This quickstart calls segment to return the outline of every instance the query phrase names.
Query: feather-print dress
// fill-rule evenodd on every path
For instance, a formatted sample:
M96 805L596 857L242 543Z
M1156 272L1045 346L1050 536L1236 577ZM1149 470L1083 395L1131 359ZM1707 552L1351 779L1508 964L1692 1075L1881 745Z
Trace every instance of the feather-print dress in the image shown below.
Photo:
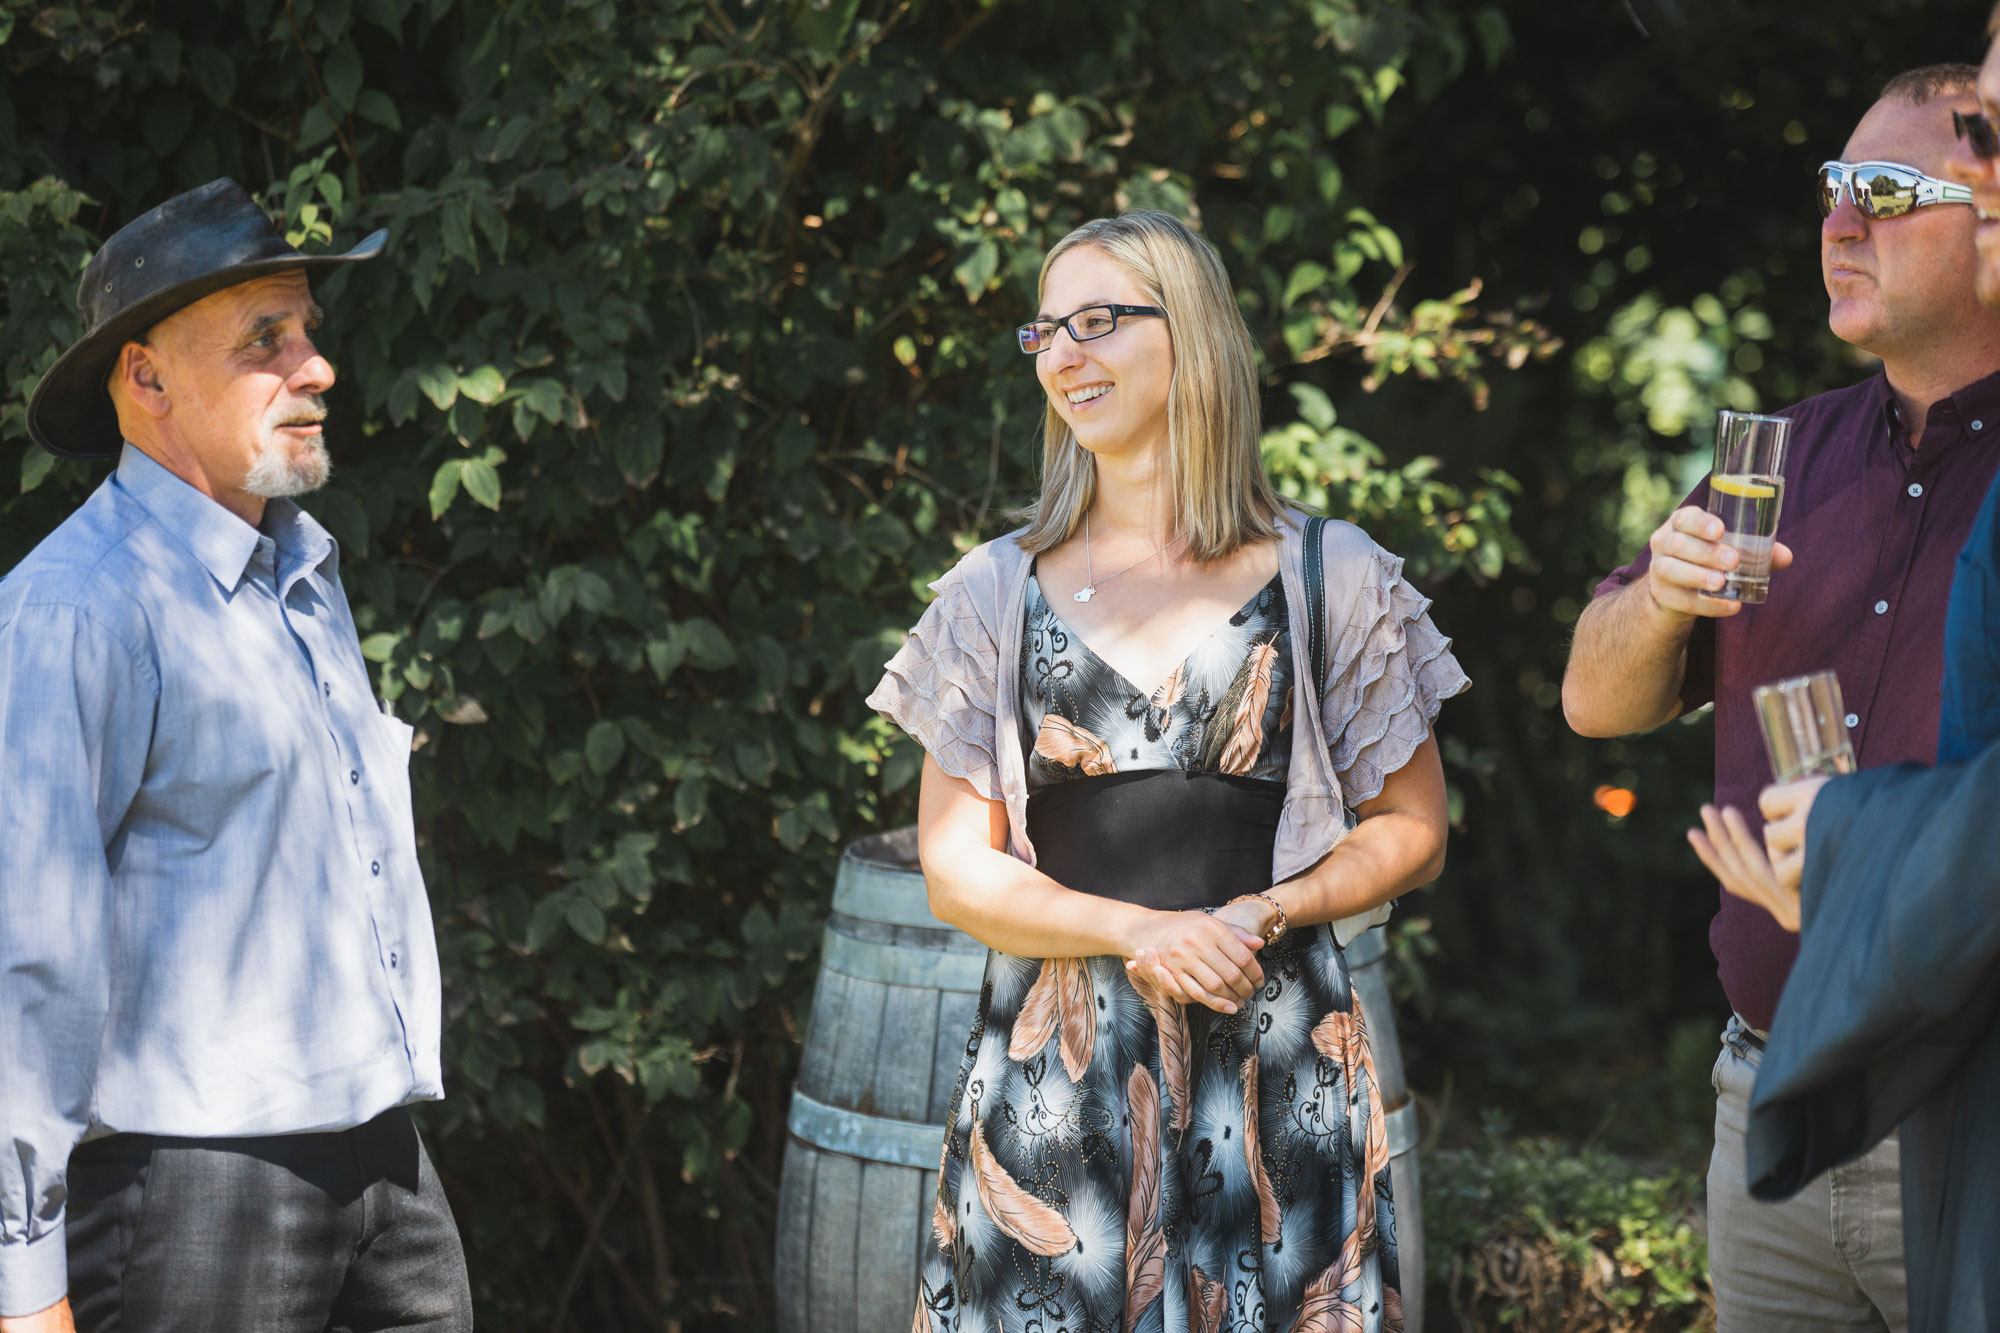
M1330 927L1297 929L1260 954L1266 982L1234 1016L1176 1003L1128 973L1117 956L1045 960L993 953L954 1096L915 1319L916 1333L1384 1333L1401 1328L1401 1305L1386 1141L1364 1021ZM1029 582L1021 666L1022 743L1030 758L1028 819L1040 866L1067 887L1169 910L1205 907L1266 888L1290 742L1291 661L1283 584L1275 578L1152 690L1138 689L1090 652Z

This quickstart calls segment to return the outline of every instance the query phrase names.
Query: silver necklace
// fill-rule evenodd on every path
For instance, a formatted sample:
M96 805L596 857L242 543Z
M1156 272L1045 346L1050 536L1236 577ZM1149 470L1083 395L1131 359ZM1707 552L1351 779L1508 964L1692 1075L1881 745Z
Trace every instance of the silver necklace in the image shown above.
M1089 524L1087 515L1084 521L1084 531L1086 551L1086 585L1073 594L1073 600L1080 603L1088 603L1098 590L1091 563ZM1108 582L1157 557L1170 547L1183 539L1177 536L1164 543L1149 555L1107 576L1103 582Z

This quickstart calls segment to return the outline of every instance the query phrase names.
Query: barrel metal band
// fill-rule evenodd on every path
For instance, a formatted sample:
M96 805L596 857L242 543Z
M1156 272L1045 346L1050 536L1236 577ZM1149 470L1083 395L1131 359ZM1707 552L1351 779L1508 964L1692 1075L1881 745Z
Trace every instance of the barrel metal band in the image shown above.
M976 994L981 990L987 959L985 953L955 952L863 940L828 927L824 933L823 958L825 967L853 978L895 985Z
M946 930L953 928L929 912L925 882L919 873L876 865L850 856L843 859L837 875L832 910L855 918L887 924Z
M1385 1129L1388 1153L1392 1158L1416 1148L1419 1139L1416 1108L1414 1101L1409 1101L1387 1113L1385 1117Z
M947 1126L886 1118L821 1103L795 1088L788 1119L789 1131L804 1142L823 1150L866 1160L936 1171Z

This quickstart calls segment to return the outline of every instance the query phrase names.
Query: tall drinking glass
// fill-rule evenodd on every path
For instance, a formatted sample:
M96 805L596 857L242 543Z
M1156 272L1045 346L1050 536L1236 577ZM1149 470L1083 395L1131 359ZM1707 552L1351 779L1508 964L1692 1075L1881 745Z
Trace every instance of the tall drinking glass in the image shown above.
M1846 774L1855 771L1856 764L1836 673L1827 670L1758 687L1753 692L1753 702L1776 780L1782 783L1809 776Z
M1726 525L1722 541L1738 550L1739 562L1720 591L1707 595L1748 603L1763 603L1767 597L1777 523L1784 490L1783 466L1791 427L1790 419L1724 410L1718 416L1708 509Z

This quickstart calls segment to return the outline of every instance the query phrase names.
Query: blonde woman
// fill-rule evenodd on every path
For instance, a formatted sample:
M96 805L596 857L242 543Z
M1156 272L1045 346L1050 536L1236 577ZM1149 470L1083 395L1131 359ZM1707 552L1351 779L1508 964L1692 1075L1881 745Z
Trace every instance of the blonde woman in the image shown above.
M1047 256L1038 317L1019 332L1047 398L1043 487L1024 528L972 551L934 586L938 594L869 701L924 744L919 847L934 913L993 948L953 1102L915 1323L920 1333L1399 1329L1402 1316L1386 1147L1364 1022L1349 985L1341 944L1386 915L1388 900L1437 876L1445 855L1445 788L1430 726L1442 701L1468 684L1397 560L1347 523L1318 524L1324 597L1309 594L1304 517L1283 504L1262 473L1253 349L1218 256L1172 216L1138 211L1081 226ZM1322 601L1324 679L1312 681L1314 601Z

